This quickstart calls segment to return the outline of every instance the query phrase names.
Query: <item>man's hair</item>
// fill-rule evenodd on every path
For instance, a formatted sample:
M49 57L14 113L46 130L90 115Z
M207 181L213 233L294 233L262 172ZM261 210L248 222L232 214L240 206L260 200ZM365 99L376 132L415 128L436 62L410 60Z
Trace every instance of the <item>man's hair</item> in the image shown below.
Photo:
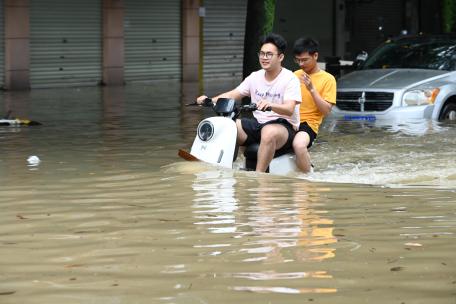
M293 51L294 55L298 55L306 52L312 55L319 51L319 42L311 38L300 38L295 41Z
M279 54L284 53L286 49L287 45L287 43L285 39L281 36L277 34L271 33L269 33L261 38L260 43L261 47L262 46L265 44L270 43L276 46L278 50Z

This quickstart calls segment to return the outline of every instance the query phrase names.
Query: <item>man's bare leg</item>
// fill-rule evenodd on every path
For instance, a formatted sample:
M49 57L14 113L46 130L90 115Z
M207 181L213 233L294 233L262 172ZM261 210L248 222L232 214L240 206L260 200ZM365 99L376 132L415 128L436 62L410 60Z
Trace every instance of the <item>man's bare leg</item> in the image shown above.
M294 139L293 142L293 147L296 157L296 164L299 169L304 173L306 173L310 172L311 168L311 162L310 155L308 151L307 147L310 141L310 139L309 135L305 132L300 131L296 134Z
M248 135L245 132L242 127L241 120L239 119L236 120L237 132L237 144L239 145L243 145L247 139Z
M256 171L261 172L265 172L273 158L275 151L280 148L284 146L288 139L288 131L284 125L278 124L268 124L262 128L261 133L261 140L260 145L258 150Z

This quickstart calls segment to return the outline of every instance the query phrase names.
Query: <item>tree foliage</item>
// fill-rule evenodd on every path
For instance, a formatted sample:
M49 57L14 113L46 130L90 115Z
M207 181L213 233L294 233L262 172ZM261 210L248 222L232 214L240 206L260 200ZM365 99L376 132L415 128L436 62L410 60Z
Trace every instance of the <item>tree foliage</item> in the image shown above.
M252 72L260 68L259 66L257 53L259 49L259 41L261 36L271 32L274 24L275 6L275 0L248 0L247 9L246 23L244 45L244 50L243 73L244 78L248 76Z
M264 0L264 13L265 17L263 29L263 34L271 33L274 25L275 9L275 4L276 0Z
M455 32L456 28L456 1L454 0L443 0L442 3L442 7L443 27L443 31L448 33L451 32Z

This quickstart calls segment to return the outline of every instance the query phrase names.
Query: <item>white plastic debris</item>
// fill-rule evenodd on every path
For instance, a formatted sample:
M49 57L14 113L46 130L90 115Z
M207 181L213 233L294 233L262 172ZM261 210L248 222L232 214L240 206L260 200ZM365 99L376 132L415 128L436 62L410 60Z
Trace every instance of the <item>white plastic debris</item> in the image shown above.
M38 156L32 155L27 158L27 161L30 166L35 166L39 165L39 164L41 161Z

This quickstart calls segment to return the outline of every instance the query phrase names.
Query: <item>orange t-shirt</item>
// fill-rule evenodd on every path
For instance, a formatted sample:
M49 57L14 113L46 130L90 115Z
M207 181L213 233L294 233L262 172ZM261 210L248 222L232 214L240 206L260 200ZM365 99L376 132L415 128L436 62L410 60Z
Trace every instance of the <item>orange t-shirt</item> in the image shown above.
M315 103L311 94L304 84L301 82L301 88L302 102L300 106L300 122L306 122L317 135L320 126L323 120L324 116L319 110ZM333 76L324 70L321 70L310 75L311 81L315 89L324 100L332 104L336 104L336 81ZM305 72L301 69L294 72L298 78Z

